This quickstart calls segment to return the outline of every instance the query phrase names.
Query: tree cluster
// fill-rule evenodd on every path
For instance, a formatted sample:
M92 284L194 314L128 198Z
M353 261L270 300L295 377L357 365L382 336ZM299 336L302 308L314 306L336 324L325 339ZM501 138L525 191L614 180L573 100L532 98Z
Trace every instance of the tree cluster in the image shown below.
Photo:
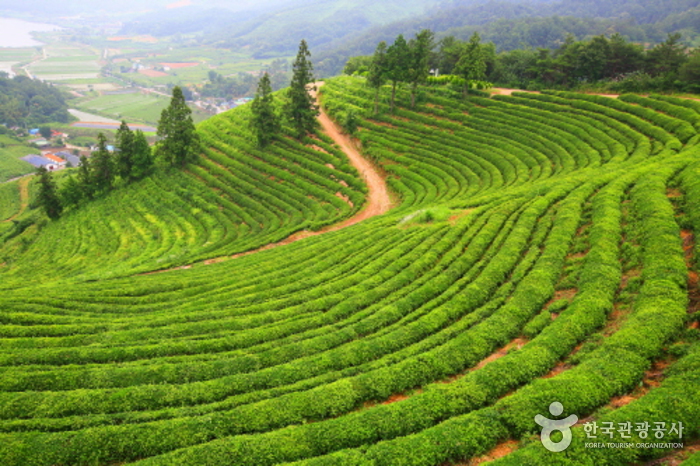
M139 130L133 132L123 121L116 135L116 150L112 152L108 150L106 137L99 132L97 148L89 158L81 156L81 163L76 172L68 176L62 187L58 190L52 178L52 174L43 167L38 169L39 181L39 189L38 202L50 219L57 219L66 208L76 207L81 204L109 192L118 184L127 184L138 180L149 174L153 166L152 152L143 132Z
M201 96L206 97L226 98L245 97L254 94L256 89L256 82L254 76L249 73L238 73L236 76L226 77L211 69L208 75L209 81L200 90ZM288 63L286 59L275 59L266 67L265 72L269 75L269 79L272 90L279 90L286 86L289 80Z
M533 89L549 88L572 89L593 84L602 84L621 92L662 91L679 91L700 92L700 49L689 53L678 34L672 34L663 42L649 49L629 41L619 34L595 36L588 40L577 41L570 35L560 47L553 50L527 48L498 53L493 43L482 44L478 33L473 33L469 41L462 41L452 36L445 37L429 50L427 58L428 68L436 70L442 75L454 74L467 84L483 81L493 82L506 87ZM373 56L352 57L344 67L347 74L359 73L366 76L371 87L377 90L388 80L392 85L392 109L396 82L411 83L412 98L422 75L408 73L406 64L416 63L410 47L400 35L388 50L385 42L380 42ZM419 44L418 38L411 43Z
M301 139L316 128L319 110L311 91L315 91L313 71L313 66L310 60L311 55L305 40L301 40L297 56L293 64L293 74L291 83L287 93L287 99L283 108L283 117L292 127L297 137ZM266 147L281 130L280 116L276 113L275 109L270 77L268 73L264 73L258 84L257 92L251 106L252 116L250 123L252 130L256 137L259 147Z
M435 53L434 33L429 30L422 30L412 39L407 42L403 35L399 35L390 47L384 42L379 43L372 57L363 57L350 60L345 69L346 73L359 73L367 76L368 85L375 90L375 101L374 112L378 113L379 90L387 82L391 83L391 111L394 111L397 85L404 83L410 87L411 107L415 107L418 85L425 83L432 69L437 70L441 61L447 61L446 57ZM452 39L448 41L452 47L449 51L450 67L463 78L465 89L473 82L486 79L486 59L487 54L478 34L475 33L467 44ZM441 53L445 48L444 41L441 41Z
M110 192L118 185L132 183L148 175L152 169L154 163L150 147L143 132L139 130L133 131L123 121L117 132L114 153L108 150L106 137L101 132L98 136L97 148L89 158L82 156L80 165L75 173L68 177L59 192L61 204L64 208L75 207L85 202Z
M154 155L142 131L132 131L123 120L116 134L114 152L108 150L106 137L100 132L97 147L89 159L85 156L81 157L81 164L76 173L69 177L57 194L62 208L57 211L54 207L50 196L45 196L40 203L50 218L56 218L64 207L73 207L110 191L119 184L127 184L143 178L151 172L154 166ZM165 165L183 167L188 163L196 160L199 150L199 139L191 117L191 111L186 104L181 88L175 86L170 105L162 111L157 134L161 138L156 148L156 153ZM51 181L51 174L42 174L42 186L46 185L46 192L57 192Z
M643 46L629 42L619 34L613 34L610 38L600 35L585 41L576 41L571 37L560 47L554 50L543 49L533 50L529 49L504 52L494 57L494 65L491 74L491 80L510 87L537 89L546 87L571 89L592 84L607 84L613 90L624 92L663 91L700 91L700 54L696 51L689 55L678 34L672 34L663 42L645 51Z

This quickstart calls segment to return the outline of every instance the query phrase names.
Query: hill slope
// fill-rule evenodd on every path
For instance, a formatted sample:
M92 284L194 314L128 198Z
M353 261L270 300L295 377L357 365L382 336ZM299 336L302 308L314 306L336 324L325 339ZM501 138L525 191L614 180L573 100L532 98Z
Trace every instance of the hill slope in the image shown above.
M117 264L99 256L87 233L72 249L89 251L91 281L78 282L67 254L57 255L58 267L19 265L10 277L53 274L59 281L32 287L3 285L0 363L0 463L7 465L209 464L264 465L438 465L478 458L505 441L509 452L496 464L628 464L666 454L660 449L585 449L586 435L580 425L573 429L574 441L568 453L549 453L536 439L541 429L532 419L558 400L568 414L599 422L683 422L686 442L698 440L700 363L697 324L698 293L695 234L700 230L699 106L677 99L624 96L620 99L564 93L462 98L445 88L422 89L416 109L407 109L408 95L400 92L397 114L391 116L384 100L378 117L371 114L373 92L360 79L337 78L323 86L323 105L338 120L351 109L360 119L358 136L364 151L384 172L400 203L392 211L359 224L225 262L145 276L123 276L101 281L99 271ZM221 161L234 165L241 152L255 156L260 171L306 164L305 159L245 151L246 137L229 142L243 128L236 111L200 126L209 146L204 162L179 178L146 182L165 191L172 182L196 189L201 199L187 207L233 215L233 201L218 209L216 197L199 193L205 187L235 190L240 216L262 213L264 189L244 191L245 164L236 164L231 185L198 182ZM184 207L158 222L164 237L177 224L191 223ZM66 217L41 235L56 237L83 223ZM244 235L229 248L272 237L281 227ZM201 256L206 246L191 246L196 253L179 256L183 262ZM138 209L144 219L160 211L145 204ZM678 433L666 432L664 442L678 442ZM280 200L291 202L296 192L280 193ZM154 251L168 242L143 242ZM114 244L127 237L115 227ZM322 157L317 151L303 149L306 157ZM133 260L154 263L150 253ZM129 192L122 199L145 202ZM643 442L634 430L630 442Z
M332 146L329 138L320 134L301 143L288 136L281 137L268 151L258 151L248 127L249 108L241 108L208 120L197 127L205 147L199 162L184 171L163 172L97 200L48 225L33 243L19 237L0 248L2 288L16 282L27 284L71 277L81 279L129 274L164 268L246 251L281 240L302 229L315 230L347 217L362 206L365 188L345 156Z

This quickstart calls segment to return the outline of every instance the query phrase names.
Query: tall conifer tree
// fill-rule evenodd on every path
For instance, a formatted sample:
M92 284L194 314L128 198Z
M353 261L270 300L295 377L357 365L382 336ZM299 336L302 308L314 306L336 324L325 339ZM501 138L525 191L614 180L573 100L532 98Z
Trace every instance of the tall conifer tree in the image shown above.
M305 40L301 40L298 53L293 65L293 76L288 94L289 100L285 108L287 117L290 122L296 131L298 137L301 138L313 130L318 125L317 118L319 112L318 107L315 103L314 99L309 92L309 90L316 90L316 86L307 87L314 83L313 70L312 64L309 60L310 54Z
M49 218L56 219L62 214L62 206L57 191L56 186L52 178L52 174L43 166L38 168L37 173L39 177L39 184L38 201Z
M387 69L387 43L381 40L377 47L371 61L367 78L368 85L375 90L374 105L374 114L378 114L379 93L380 89L386 81Z
M251 127L256 136L259 146L264 147L268 145L276 133L280 132L280 126L279 119L274 109L272 92L269 74L265 72L258 84L257 92L251 106L252 114Z
M115 166L117 174L124 180L129 181L131 178L131 172L133 163L134 149L134 134L128 126L123 120L116 134L116 146L118 150L115 155Z
M191 110L187 105L181 88L177 85L173 90L172 98L169 106L162 111L158 126L157 135L162 138L158 147L158 153L169 165L183 167L189 162L195 161L199 150L199 139L191 115Z
M84 198L91 199L94 197L95 191L95 187L93 181L93 174L90 160L84 155L80 157L80 164L77 175L77 180Z
M415 98L418 85L424 83L428 77L430 68L429 63L431 51L434 47L434 33L427 28L416 34L416 37L409 42L409 63L407 73L407 80L411 85L411 107L415 108Z
M90 163L92 174L92 183L96 192L103 192L111 190L115 176L114 165L111 154L107 149L106 138L103 133L98 133L98 148L92 155Z
M404 37L400 34L391 46L387 49L387 77L392 83L391 106L391 112L394 112L395 105L396 87L399 82L405 82L407 78L410 52Z
M152 168L153 164L153 160L152 151L144 134L141 130L134 131L133 152L131 174L132 179L137 180L146 176Z

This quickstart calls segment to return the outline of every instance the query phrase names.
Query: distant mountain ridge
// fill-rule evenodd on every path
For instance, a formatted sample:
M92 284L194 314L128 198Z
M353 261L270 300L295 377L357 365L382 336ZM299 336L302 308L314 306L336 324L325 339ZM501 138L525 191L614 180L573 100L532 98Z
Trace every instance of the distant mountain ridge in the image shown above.
M248 47L255 52L258 57L293 53L300 38L306 39L312 49L327 46L343 40L352 34L361 33L372 27L388 24L393 21L428 13L430 8L436 8L443 4L443 0L387 0L380 2L369 0L319 0L311 2L301 2L284 9L267 13L238 26L226 27L208 40L229 47Z

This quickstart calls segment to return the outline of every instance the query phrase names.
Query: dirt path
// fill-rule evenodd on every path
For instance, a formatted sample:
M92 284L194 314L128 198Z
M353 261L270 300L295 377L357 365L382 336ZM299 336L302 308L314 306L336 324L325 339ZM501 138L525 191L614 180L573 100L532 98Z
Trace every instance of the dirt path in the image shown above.
M317 231L301 231L294 234L277 243L271 243L256 249L228 256L210 259L202 262L206 265L240 257L292 243L308 237L315 236L325 233L342 229L386 212L393 207L386 182L372 164L362 156L349 136L345 135L324 111L320 109L319 121L322 131L330 137L348 157L351 163L362 176L368 187L367 203L362 210L352 217L337 224L328 226ZM144 273L140 275L147 275L165 272L178 269L189 269L191 265L190 265ZM320 87L325 83L317 81L316 86ZM316 92L312 90L311 94L316 98Z
M491 90L493 95L506 95L510 96L512 93L517 92L540 94L540 91L531 91L519 89L501 88L492 88ZM597 95L611 98L615 98L619 97L619 94L600 94L592 93L593 95Z
M34 79L35 79L35 76L29 71L29 67L45 60L48 58L45 47L42 47L42 57L33 60L29 63L22 67L22 69L29 78Z
M388 189L385 181L370 162L360 154L350 137L342 133L338 127L322 109L319 119L323 132L334 140L348 157L351 163L363 177L369 189L367 204L357 215L337 225L330 227L330 231L341 229L386 212L392 207ZM323 82L317 82L317 87L323 86ZM311 92L314 97L316 92Z
M492 88L492 94L499 95L505 95L510 96L513 92L517 92L534 93L538 94L541 92L535 91L530 91L518 89L502 88Z
M7 223L12 221L18 217L27 209L29 202L29 190L28 188L30 180L30 177L22 177L18 183L18 185L20 192L20 208L17 213L2 222Z

